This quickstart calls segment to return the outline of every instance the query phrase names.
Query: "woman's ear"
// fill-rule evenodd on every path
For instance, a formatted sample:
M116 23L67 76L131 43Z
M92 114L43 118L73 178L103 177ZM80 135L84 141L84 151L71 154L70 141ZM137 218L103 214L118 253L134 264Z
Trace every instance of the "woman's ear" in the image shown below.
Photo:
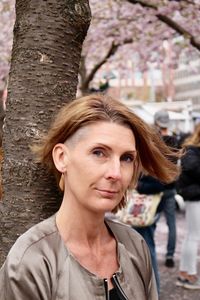
M56 144L53 149L52 154L53 159L55 166L60 173L64 173L66 171L67 167L68 158L68 154L66 145L59 143L60 144Z

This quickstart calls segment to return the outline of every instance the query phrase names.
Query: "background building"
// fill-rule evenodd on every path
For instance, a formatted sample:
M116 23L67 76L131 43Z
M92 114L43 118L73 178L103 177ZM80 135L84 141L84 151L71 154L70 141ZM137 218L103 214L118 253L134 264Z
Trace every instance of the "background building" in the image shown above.
M178 67L174 72L174 83L175 93L174 100L177 101L191 100L192 101L194 110L199 111L200 111L200 59L199 55L195 54L191 55L189 64L186 62L186 58L183 57Z

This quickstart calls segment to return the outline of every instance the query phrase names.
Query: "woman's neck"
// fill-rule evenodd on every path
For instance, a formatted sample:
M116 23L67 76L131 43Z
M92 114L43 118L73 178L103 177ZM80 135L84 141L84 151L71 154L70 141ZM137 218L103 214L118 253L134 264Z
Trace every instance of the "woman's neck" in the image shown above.
M119 265L117 257L117 244L115 239L107 227L104 221L104 215L93 213L89 211L77 209L74 206L69 208L69 201L66 206L62 203L61 207L56 216L56 222L58 229L67 249L79 263L81 265L92 273L95 274L101 278L108 278L110 289L112 285L109 279L112 275L118 269Z
M56 216L56 223L59 231L63 240L64 240L65 244L78 242L83 244L88 245L88 247L93 247L91 245L104 243L106 238L107 238L111 235L108 231L104 222L104 214L96 214L92 212L72 206L63 202Z

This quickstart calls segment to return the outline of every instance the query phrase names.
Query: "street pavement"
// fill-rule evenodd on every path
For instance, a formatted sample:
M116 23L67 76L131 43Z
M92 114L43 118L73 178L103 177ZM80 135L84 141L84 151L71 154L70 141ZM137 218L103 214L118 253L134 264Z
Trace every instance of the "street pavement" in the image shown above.
M175 268L167 268L164 264L166 248L168 230L165 221L164 216L161 217L158 223L156 230L156 247L158 259L160 276L161 286L160 300L200 300L200 290L194 291L183 289L185 288L178 287L177 288L175 284L178 272L179 261L182 242L184 237L185 231L184 212L177 212L177 243L175 257ZM198 265L199 275L200 277L200 248L199 250L198 261Z

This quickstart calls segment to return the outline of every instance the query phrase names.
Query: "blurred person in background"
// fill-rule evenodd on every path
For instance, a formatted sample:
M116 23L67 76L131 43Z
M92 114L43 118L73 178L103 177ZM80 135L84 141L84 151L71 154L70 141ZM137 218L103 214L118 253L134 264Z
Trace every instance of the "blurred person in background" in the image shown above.
M143 237L149 247L156 280L158 293L160 289L160 279L156 253L155 236L156 225L162 211L163 211L165 216L168 227L169 233L168 235L167 250L165 261L165 265L168 267L174 267L174 255L176 243L176 205L175 196L176 192L175 185L175 181L168 184L164 184L158 180L149 175L144 175L139 178L137 187L136 188L139 193L148 195L155 194L162 192L162 197L159 205L157 209L157 213L155 221L152 225L144 227L139 227L135 228ZM169 115L167 111L161 110L156 113L154 117L154 121L156 129L159 133L166 145L173 148L177 149L178 145L176 137L173 136L169 130ZM173 162L176 163L177 158L173 158Z
M200 289L200 280L197 274L198 254L198 247L200 239L200 124L197 124L192 135L187 138L184 142L183 147L185 147L186 151L185 155L182 157L181 161L182 171L177 184L178 193L183 197L186 203L185 207L186 217L186 235L183 243L182 248L180 259L179 273L176 285L188 289Z
M175 182L176 181L164 186L163 194L161 202L162 204L162 210L165 216L166 221L168 228L168 237L166 253L165 258L165 267L174 267L174 256L176 244L176 202L175 197L176 193ZM176 138L169 130L169 126L170 122L169 113L165 110L160 110L155 113L154 118L154 123L161 136L166 145L173 148L178 148L178 142Z

